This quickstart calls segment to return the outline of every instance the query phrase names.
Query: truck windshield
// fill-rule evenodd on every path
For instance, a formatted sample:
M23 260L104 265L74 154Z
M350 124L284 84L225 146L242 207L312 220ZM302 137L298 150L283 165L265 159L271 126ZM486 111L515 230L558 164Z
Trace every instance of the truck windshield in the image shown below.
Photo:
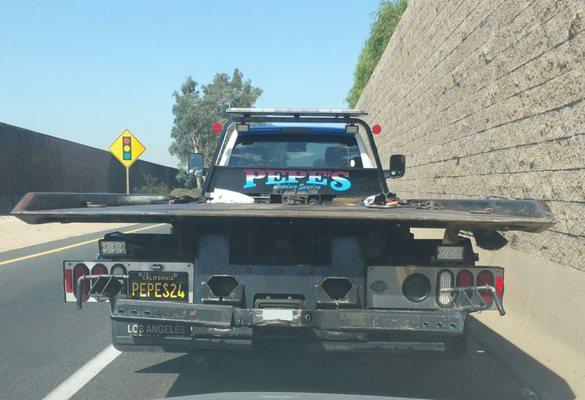
M324 135L314 134L245 134L238 137L231 151L227 164L228 166L237 167L312 168L364 168L355 136L331 134Z

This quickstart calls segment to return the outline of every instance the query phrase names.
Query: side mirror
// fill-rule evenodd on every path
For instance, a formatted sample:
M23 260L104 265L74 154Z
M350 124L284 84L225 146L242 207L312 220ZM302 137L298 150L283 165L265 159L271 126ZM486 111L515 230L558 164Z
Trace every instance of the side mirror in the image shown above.
M204 158L203 154L199 153L189 153L188 158L188 170L193 173L194 173L195 176L203 176L204 168Z
M399 154L395 154L390 156L389 167L389 171L385 171L385 177L393 179L402 177L405 173L406 163L406 156Z

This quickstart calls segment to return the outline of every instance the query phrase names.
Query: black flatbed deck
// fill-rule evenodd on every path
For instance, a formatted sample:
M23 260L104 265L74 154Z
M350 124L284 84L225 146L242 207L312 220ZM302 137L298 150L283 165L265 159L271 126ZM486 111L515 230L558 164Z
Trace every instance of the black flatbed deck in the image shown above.
M30 224L54 222L118 222L141 223L194 223L210 219L219 221L225 219L236 221L257 220L298 220L322 222L389 223L422 228L453 228L467 230L484 230L542 232L556 223L544 203L532 200L411 200L409 205L386 208L342 205L309 205L202 203L169 204L170 198L163 196L132 196L104 194L28 193L15 208L11 214ZM423 204L432 204L434 209L425 209Z

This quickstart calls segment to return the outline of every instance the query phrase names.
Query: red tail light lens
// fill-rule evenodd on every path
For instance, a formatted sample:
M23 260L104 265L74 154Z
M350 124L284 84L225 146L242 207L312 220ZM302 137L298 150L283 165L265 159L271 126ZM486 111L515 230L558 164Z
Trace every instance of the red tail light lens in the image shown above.
M484 270L479 273L477 277L477 286L486 286L488 285L494 287L494 275L490 271ZM492 302L492 295L490 291L485 289L482 289L478 291L486 305L490 305Z
M504 288L504 280L503 276L497 276L495 282L495 289L497 294L501 301L502 298L503 300Z
M462 270L457 274L456 281L456 286L459 287L468 287L473 286L473 274L468 270Z
M93 266L91 272L92 275L98 275L107 274L108 272L106 267L102 264L97 264Z
M89 268L84 264L81 263L76 265L73 269L73 283L72 281L73 288L73 292L76 298L80 298L85 302L89 297L89 282L86 280L82 282L81 289L81 293L77 293L77 282L80 277L84 276L89 274Z
M456 287L469 287L473 286L474 280L473 274L468 270L462 270L460 271L459 271L456 277ZM468 297L472 297L473 291L471 290L466 290L465 293Z
M65 292L67 293L71 293L73 292L72 275L72 270L68 269L66 269L64 274L65 284Z

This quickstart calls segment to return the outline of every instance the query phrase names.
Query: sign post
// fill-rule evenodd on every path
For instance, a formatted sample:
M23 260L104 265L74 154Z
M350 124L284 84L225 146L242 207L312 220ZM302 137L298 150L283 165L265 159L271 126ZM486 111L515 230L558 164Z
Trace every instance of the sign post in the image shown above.
M109 148L110 151L126 169L126 194L130 194L130 184L129 171L130 167L146 149L144 145L128 130L124 130L116 139Z
M129 172L129 168L126 168L126 193L127 195L130 194L130 183Z

